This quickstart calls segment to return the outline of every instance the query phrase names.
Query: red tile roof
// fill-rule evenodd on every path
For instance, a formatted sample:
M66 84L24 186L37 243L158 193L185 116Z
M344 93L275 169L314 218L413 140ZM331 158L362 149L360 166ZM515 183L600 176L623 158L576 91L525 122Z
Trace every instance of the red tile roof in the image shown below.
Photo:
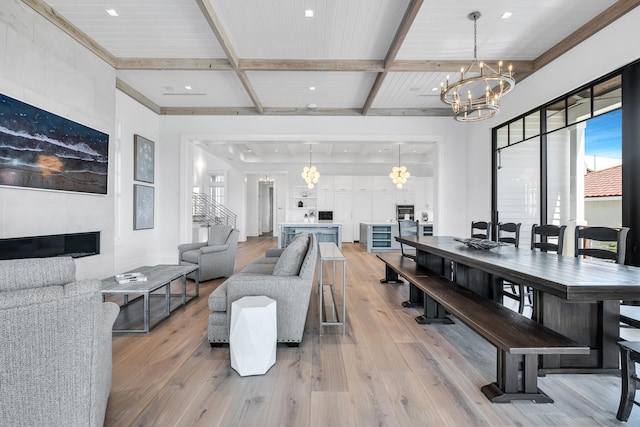
M601 197L622 196L622 177L621 173L622 169L622 165L618 165L613 167L597 171L587 171L584 178L585 198L596 197Z

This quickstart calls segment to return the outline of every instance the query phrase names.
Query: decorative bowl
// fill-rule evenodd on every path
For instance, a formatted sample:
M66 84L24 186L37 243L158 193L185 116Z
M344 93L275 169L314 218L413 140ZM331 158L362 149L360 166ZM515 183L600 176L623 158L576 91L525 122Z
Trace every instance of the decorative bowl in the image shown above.
M454 240L462 243L469 247L476 249L480 249L487 250L492 249L499 246L503 246L507 245L506 243L493 241L491 240L475 238L460 238L454 237Z

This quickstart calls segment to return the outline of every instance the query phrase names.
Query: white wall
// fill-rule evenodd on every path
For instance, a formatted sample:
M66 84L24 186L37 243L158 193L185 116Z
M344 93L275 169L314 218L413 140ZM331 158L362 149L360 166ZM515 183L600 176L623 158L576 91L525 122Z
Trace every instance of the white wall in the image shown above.
M115 90L115 70L69 37L21 2L17 0L2 0L0 19L0 91L6 95L100 131L110 134L108 195L99 195L5 187L0 189L0 238L21 237L40 235L95 231L101 231L101 255L76 259L77 278L106 277L112 273L114 262L114 163L112 159L115 152L114 134Z
M114 69L78 44L19 0L3 0L0 18L0 85L2 93L109 134L111 159L116 155L116 116L119 123L122 159L119 203L115 202L115 161L110 162L109 193L105 196L9 188L0 188L0 237L8 237L98 230L102 232L101 255L77 259L78 277L104 277L125 266L140 262L176 262L177 246L192 231L184 229L185 215L190 215L189 207L193 180L192 147L186 147L188 138L195 135L267 136L324 135L377 138L386 134L395 140L423 138L427 141L437 140L437 163L434 172L434 220L436 234L467 235L469 222L474 218L487 217L490 211L491 181L491 128L640 57L640 46L634 38L640 18L640 7L634 10L574 49L517 85L502 103L502 114L488 121L471 124L458 123L449 118L425 117L351 117L195 116L157 117L116 91ZM132 159L127 156L134 132L156 141L156 224L154 230L134 232L129 224L133 215L130 194L133 182L128 175L132 170ZM246 191L243 172L221 160L228 171L229 206L240 214L239 227L244 227ZM374 165L365 165L358 174L373 175ZM280 188L289 188L286 181ZM335 170L333 174L348 174Z
M438 172L434 178L436 204L433 215L437 234L460 234L467 230L465 217L466 205L466 127L455 122L450 118L422 117L327 117L222 116L161 116L160 121L160 136L166 162L162 160L159 166L170 185L163 189L162 222L180 224L180 218L188 208L189 201L185 196L186 187L180 192L180 182L193 174L190 170L177 170L177 158L192 156L192 149L179 148L191 139L206 139L212 135L221 138L228 136L235 138L245 137L252 140L280 135L284 139L302 135L322 137L340 135L375 140L385 135L394 140L405 138L409 140L440 141L437 145L439 162ZM230 197L228 207L239 214L239 228L246 224L248 212L245 208L246 183L241 175L229 178ZM166 232L161 247L164 255L175 251L175 246L182 236L177 226L174 234L171 229ZM339 171L335 165L328 173L335 174L353 174L374 175L375 165L363 165L363 170L351 173ZM277 170L288 174L291 180L300 175L299 167L295 165L276 165ZM238 166L223 161L230 173L238 173ZM191 162L180 159L181 168L191 168ZM257 173L265 172L265 165L258 163L255 167ZM249 232L254 226L241 230L241 240Z
M115 183L113 187L114 205L113 211L115 220L115 235L114 272L127 271L143 265L154 265L158 263L158 254L155 250L162 234L158 211L162 208L158 205L163 188L161 184L162 172L158 167L158 158L162 149L157 142L159 138L159 116L120 91L116 89L116 136L112 140L115 146L115 150L113 157ZM154 187L156 205L154 212L154 229L134 230L133 217L134 208L133 196L134 184L140 184ZM154 176L154 183L134 182L134 134L140 135L154 143L156 164ZM177 262L177 254L173 262Z
M491 195L491 129L509 120L613 71L640 58L640 45L632 34L637 34L640 21L640 8L636 8L523 81L518 81L513 91L505 97L501 103L501 112L494 118L481 122L456 125L466 127L468 134L466 192L465 197L468 202L466 217L468 223L475 218L488 218L490 213Z

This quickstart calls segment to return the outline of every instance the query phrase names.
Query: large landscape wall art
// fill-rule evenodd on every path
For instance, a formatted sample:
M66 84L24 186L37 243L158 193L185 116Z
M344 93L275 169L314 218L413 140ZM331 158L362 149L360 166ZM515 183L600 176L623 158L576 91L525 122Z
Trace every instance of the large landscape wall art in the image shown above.
M102 194L107 194L109 135L98 131L4 95L0 94L0 185Z

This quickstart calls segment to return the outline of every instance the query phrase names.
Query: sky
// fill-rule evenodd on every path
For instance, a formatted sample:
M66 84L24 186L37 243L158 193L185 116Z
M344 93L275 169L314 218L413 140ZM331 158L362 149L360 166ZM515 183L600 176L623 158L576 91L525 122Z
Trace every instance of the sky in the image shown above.
M619 109L612 112L588 120L585 132L585 154L588 156L595 156L621 159L621 116L622 110Z

